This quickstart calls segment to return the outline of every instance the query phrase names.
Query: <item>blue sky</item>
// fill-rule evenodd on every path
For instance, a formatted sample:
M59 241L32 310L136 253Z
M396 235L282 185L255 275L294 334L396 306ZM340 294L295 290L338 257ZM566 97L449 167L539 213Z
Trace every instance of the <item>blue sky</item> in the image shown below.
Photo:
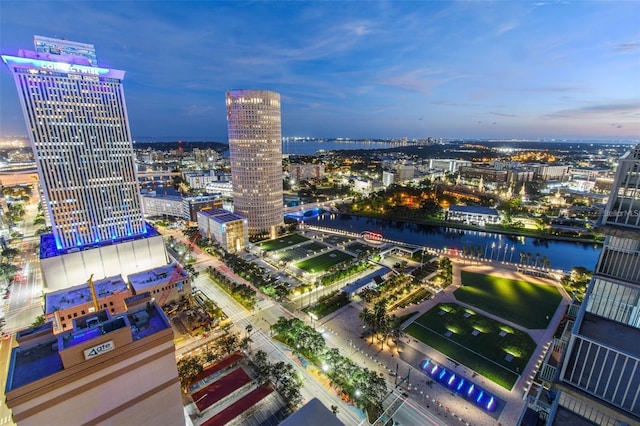
M232 2L110 1L41 2L1 0L0 5L0 52L14 52L19 48L33 49L33 35L56 36L95 45L100 65L126 70L125 89L132 133L136 140L227 140L224 94L229 89L252 88L273 90L281 93L283 136L371 138L411 137L474 138L640 139L640 1L571 1L567 2L321 1ZM26 134L13 79L4 64L0 73L0 135Z

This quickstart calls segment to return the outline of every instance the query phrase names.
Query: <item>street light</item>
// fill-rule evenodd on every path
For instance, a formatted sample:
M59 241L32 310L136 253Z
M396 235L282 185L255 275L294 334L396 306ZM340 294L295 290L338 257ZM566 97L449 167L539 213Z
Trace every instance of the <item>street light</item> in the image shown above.
M511 263L512 263L512 259L515 247L515 246L512 245L511 249L510 262Z
M490 259L493 260L493 252L494 250L496 245L494 241L491 245L491 254Z
M502 261L504 262L506 258L506 254L508 250L508 245L509 247L508 242L505 246L504 254L503 255L503 259Z

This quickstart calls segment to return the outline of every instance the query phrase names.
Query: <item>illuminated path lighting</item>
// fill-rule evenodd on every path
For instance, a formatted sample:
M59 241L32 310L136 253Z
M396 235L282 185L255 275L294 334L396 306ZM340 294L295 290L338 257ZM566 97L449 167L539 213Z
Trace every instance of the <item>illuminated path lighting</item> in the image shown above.
M485 411L490 412L494 412L498 407L498 399L486 390L478 386L470 380L459 377L454 373L434 363L430 360L426 360L420 363L421 368L428 376L432 378L440 384L455 392Z

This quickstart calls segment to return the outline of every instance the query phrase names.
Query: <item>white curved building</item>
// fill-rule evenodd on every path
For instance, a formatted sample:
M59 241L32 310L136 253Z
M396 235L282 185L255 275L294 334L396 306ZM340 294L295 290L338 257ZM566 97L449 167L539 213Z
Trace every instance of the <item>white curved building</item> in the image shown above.
M264 90L233 90L226 93L229 144L234 204L234 212L248 219L248 233L253 234L268 232L275 236L276 229L283 224L282 149L280 94Z

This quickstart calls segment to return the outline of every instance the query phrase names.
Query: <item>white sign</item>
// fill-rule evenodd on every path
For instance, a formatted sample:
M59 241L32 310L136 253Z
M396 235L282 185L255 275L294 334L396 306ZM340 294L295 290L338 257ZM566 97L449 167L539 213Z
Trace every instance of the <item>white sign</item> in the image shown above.
M92 67L72 64L53 62L41 62L40 66L44 69L66 72L71 72L82 73L86 74L99 75L99 69Z
M110 340L99 345L92 347L88 349L84 350L84 354L85 360L98 356L111 351L115 349L115 345L113 340Z

